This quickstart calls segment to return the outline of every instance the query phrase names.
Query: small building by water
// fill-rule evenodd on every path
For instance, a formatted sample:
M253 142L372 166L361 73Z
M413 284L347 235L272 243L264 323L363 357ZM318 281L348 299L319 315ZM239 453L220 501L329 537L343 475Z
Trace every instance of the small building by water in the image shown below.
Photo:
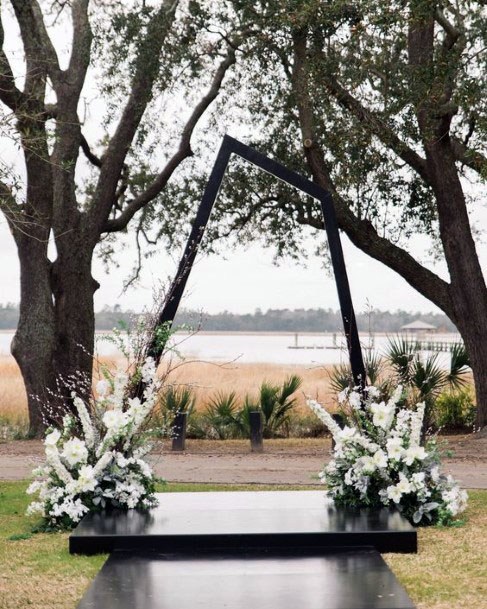
M400 329L401 333L411 336L423 336L427 334L437 333L437 327L433 325L418 319L404 325Z

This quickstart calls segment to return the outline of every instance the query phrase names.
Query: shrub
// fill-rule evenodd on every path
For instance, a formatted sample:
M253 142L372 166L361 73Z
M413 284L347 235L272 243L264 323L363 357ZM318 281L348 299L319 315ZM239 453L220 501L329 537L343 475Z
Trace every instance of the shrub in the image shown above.
M476 408L474 402L472 389L468 388L463 389L446 391L440 394L436 400L433 409L433 421L436 428L441 428L448 431L460 431L471 430L474 425Z

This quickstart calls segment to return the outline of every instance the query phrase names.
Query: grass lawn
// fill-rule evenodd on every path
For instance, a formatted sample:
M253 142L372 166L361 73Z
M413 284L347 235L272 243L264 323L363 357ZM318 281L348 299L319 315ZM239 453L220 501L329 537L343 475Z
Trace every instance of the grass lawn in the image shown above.
M68 555L68 534L29 534L35 520L24 515L29 499L25 494L26 482L0 482L0 609L73 609L88 585L106 559L105 555L91 557ZM385 554L385 558L420 609L487 609L487 491L471 491L466 526L447 529L437 528L419 529L420 552L416 555ZM192 484L169 484L163 490L168 492L214 490L264 490L269 487Z

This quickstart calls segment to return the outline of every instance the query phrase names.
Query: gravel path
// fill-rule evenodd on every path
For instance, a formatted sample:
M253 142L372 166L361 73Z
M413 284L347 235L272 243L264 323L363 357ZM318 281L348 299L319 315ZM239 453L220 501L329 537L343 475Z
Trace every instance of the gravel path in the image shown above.
M265 441L265 452L261 454L250 453L248 441L188 441L185 453L172 453L169 445L156 447L151 457L156 473L168 481L188 482L287 484L301 485L319 484L317 473L328 459L331 447L329 439L318 439ZM459 479L465 488L487 489L487 439L469 436L451 436L447 439L448 445L455 455L444 460L444 470ZM41 441L17 441L0 444L0 479L15 480L29 478L32 468L43 462L43 447Z

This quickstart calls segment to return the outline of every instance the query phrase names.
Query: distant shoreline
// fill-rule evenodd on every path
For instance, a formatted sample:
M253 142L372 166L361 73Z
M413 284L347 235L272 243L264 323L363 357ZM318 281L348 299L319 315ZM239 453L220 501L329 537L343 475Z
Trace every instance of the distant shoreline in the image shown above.
M195 334L206 336L234 335L237 336L296 336L294 335L303 336L344 336L343 331L325 331L321 332L311 331L287 331L273 330L275 331L265 330L261 331L257 330L249 331L245 330L241 331L237 330L197 330L193 332L179 330L174 334L188 336ZM455 332L448 332L428 333L424 335L417 333L408 334L403 332L396 331L392 332L383 331L371 332L359 332L363 336L378 337L402 335L401 336L414 338L417 336L425 336L429 338L433 337L456 336L460 339L460 335ZM113 330L95 330L95 336L108 335L113 335ZM0 334L12 334L16 332L16 329L0 329Z

